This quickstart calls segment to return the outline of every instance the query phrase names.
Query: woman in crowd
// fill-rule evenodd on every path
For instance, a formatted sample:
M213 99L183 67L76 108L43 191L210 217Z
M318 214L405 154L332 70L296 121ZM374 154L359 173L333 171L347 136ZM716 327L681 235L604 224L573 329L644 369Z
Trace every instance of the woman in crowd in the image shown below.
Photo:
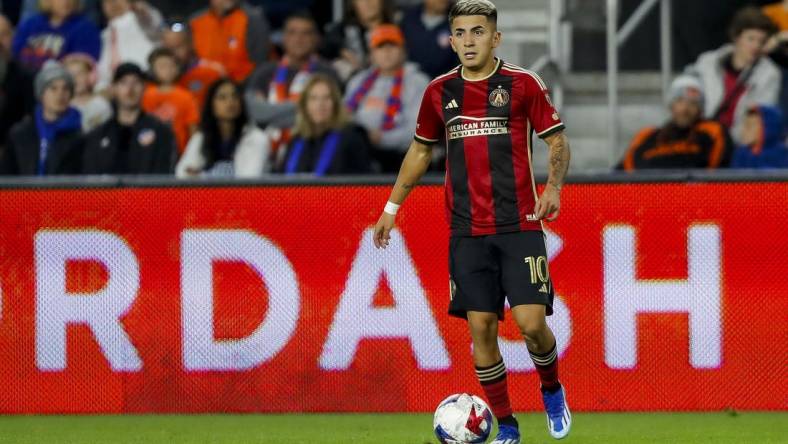
M95 60L99 58L101 46L100 34L95 24L79 12L80 0L40 0L40 13L32 16L21 23L13 40L13 55L24 67L32 71L39 70L46 60L53 59L58 60L69 54L78 53L86 54Z
M287 150L281 171L287 174L302 173L311 173L317 176L366 173L370 171L369 152L371 148L365 131L360 127L353 124L343 104L338 85L331 77L323 74L314 74L307 83L303 93L299 98L294 133L295 137Z
M378 26L385 23L395 23L395 8L392 0L347 0L345 6L346 15L342 22L336 23L330 26L324 38L323 47L320 52L325 59L334 61L333 66L343 82L347 81L354 73L367 66L369 50L368 43L369 33Z
M250 122L244 102L241 88L230 79L222 79L213 84L207 94L199 130L191 137L181 158L176 167L176 176L181 178L199 176L259 177L267 170L270 144L263 131Z

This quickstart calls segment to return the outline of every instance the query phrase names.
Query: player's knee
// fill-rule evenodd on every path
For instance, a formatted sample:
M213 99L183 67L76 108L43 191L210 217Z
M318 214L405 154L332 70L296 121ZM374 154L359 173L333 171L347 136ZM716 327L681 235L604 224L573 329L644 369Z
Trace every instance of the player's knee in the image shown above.
M477 319L469 320L469 327L473 338L483 341L495 341L497 338L497 318L483 318L481 319Z
M534 344L539 344L542 340L546 333L547 328L546 323L532 323L525 325L519 326L522 335L527 342Z

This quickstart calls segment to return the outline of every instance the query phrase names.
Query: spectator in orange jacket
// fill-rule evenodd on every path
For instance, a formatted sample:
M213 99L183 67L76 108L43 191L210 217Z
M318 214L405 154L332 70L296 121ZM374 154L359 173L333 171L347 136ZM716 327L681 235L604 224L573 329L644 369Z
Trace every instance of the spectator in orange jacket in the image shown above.
M702 119L704 96L701 84L696 78L689 76L680 76L672 83L669 96L671 119L661 128L649 127L642 129L634 138L627 152L617 168L629 171L645 169L714 168L729 165L732 148L732 144L727 133L719 122Z
M152 75L155 82L147 86L143 97L143 111L152 114L164 122L170 124L175 135L179 152L183 152L190 136L194 133L199 122L199 112L194 97L186 90L175 83L178 75L178 68L174 54L168 48L160 48L152 51L148 62L151 68Z
M267 59L269 48L269 26L261 10L249 6L241 0L210 0L208 9L195 15L190 22L195 51L200 58L215 61L223 65L230 78L237 82L243 82L258 64Z
M171 50L177 61L180 73L177 84L191 93L197 102L198 109L202 109L206 93L210 86L220 79L226 76L223 66L217 62L201 59L195 54L190 33L187 27L177 22L163 32L163 46Z

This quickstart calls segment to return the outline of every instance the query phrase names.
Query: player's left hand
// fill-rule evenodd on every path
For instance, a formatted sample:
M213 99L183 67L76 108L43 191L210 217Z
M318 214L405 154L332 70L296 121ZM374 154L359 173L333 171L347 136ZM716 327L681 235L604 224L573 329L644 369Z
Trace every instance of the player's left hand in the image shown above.
M560 190L552 185L548 184L543 191L541 197L537 200L534 212L537 219L541 220L545 219L550 222L556 220L560 211Z

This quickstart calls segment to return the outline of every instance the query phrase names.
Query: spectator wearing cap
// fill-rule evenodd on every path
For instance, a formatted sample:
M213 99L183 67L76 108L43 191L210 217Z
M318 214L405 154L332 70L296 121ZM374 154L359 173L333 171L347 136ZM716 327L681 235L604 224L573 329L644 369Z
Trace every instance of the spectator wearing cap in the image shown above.
M346 0L344 6L345 16L343 20L330 26L326 33L320 53L326 60L331 60L334 68L343 82L347 81L351 76L360 70L369 66L369 39L373 29L382 24L395 24L395 9L393 0Z
M180 152L184 150L187 142L195 131L200 118L196 102L193 96L185 89L176 84L178 73L178 65L173 52L166 48L158 48L150 54L149 63L154 83L147 85L143 98L143 109L159 118L163 122L170 124L176 137L176 141Z
M217 62L221 64L232 80L243 83L257 65L267 60L269 52L269 26L261 8L253 8L241 0L210 0L208 9L196 14L190 21L195 51L200 58Z
M10 43L13 35L13 27L10 21L4 16L0 14L0 151L6 142L8 133L11 127L33 111L35 100L32 76L12 58Z
M735 168L788 168L788 147L786 146L782 112L779 108L771 106L754 106L749 109L742 127L743 132L741 136L742 144L734 150L731 166Z
M145 75L140 67L132 63L126 63L119 66L114 75L111 89L115 110L114 116L109 120L88 133L82 160L82 172L86 174L172 174L177 156L174 136L170 127L142 110L142 97L144 89Z
M674 79L669 92L669 107L671 118L665 125L659 128L651 127L644 128L637 133L618 168L628 171L647 169L717 168L728 165L731 151L731 143L727 133L719 122L703 119L704 96L701 84L696 78L684 75Z
M96 90L103 91L110 86L116 68L122 63L128 62L136 64L144 70L148 69L148 57L155 47L157 43L149 37L150 31L133 9L131 0L102 0L102 8L107 19L107 25L100 35L102 44L101 53L97 68L97 83Z
M345 100L356 122L366 129L374 146L373 155L383 172L397 172L416 128L416 121L421 98L430 80L412 63L407 63L402 32L396 25L381 25L372 32L370 40L372 67L360 72L350 80L347 86Z
M83 54L72 54L64 58L62 62L64 67L68 70L74 81L74 96L70 104L81 112L83 132L88 132L108 120L112 115L112 109L108 100L104 97L93 92L96 79L96 65L93 59Z
M320 59L316 53L319 36L317 25L313 17L304 11L290 16L286 21L283 33L283 44L284 54L278 63L268 62L257 68L247 83L245 97L251 117L259 125L266 128L272 143L272 152L276 152L279 147L287 144L290 140L290 131L294 123L297 101L311 75L315 73L322 73L337 78L331 66Z
M171 51L175 57L179 70L177 84L191 93L197 104L198 109L202 109L208 88L218 80L226 76L223 66L216 62L200 58L196 55L192 43L191 35L187 26L181 23L174 23L163 32L162 46Z
M450 70L459 64L457 56L452 49L450 43L451 31L448 20L448 11L451 4L450 0L424 0L423 4L412 7L406 10L400 25L406 38L406 48L409 60L418 64L421 70L431 78L436 77Z
M242 89L230 79L222 79L211 86L208 92L199 130L191 138L184 154L176 165L176 177L183 178L205 176L251 178L260 176L270 170L269 157L270 145L266 134L249 120L243 97Z
M79 12L80 6L79 0L42 0L40 4L40 13L32 16L21 23L13 39L13 53L15 58L26 68L32 71L40 69L44 62L51 59L58 60L69 54L78 53L86 54L94 59L98 59L101 47L101 42L98 29L95 24Z
M776 31L775 25L757 7L744 7L733 17L729 32L732 43L715 50L702 53L695 64L687 68L686 72L699 78L703 88L705 97L705 116L723 124L735 141L740 142L741 126L747 111L750 107L757 104L776 105L780 93L781 73L777 66L764 54L767 41Z
M7 145L0 158L0 174L41 176L50 175L75 174L79 172L84 139L82 135L80 113L69 105L73 96L74 86L72 78L59 62L51 60L46 62L35 78L35 92L39 102L32 115L20 122L11 129Z

